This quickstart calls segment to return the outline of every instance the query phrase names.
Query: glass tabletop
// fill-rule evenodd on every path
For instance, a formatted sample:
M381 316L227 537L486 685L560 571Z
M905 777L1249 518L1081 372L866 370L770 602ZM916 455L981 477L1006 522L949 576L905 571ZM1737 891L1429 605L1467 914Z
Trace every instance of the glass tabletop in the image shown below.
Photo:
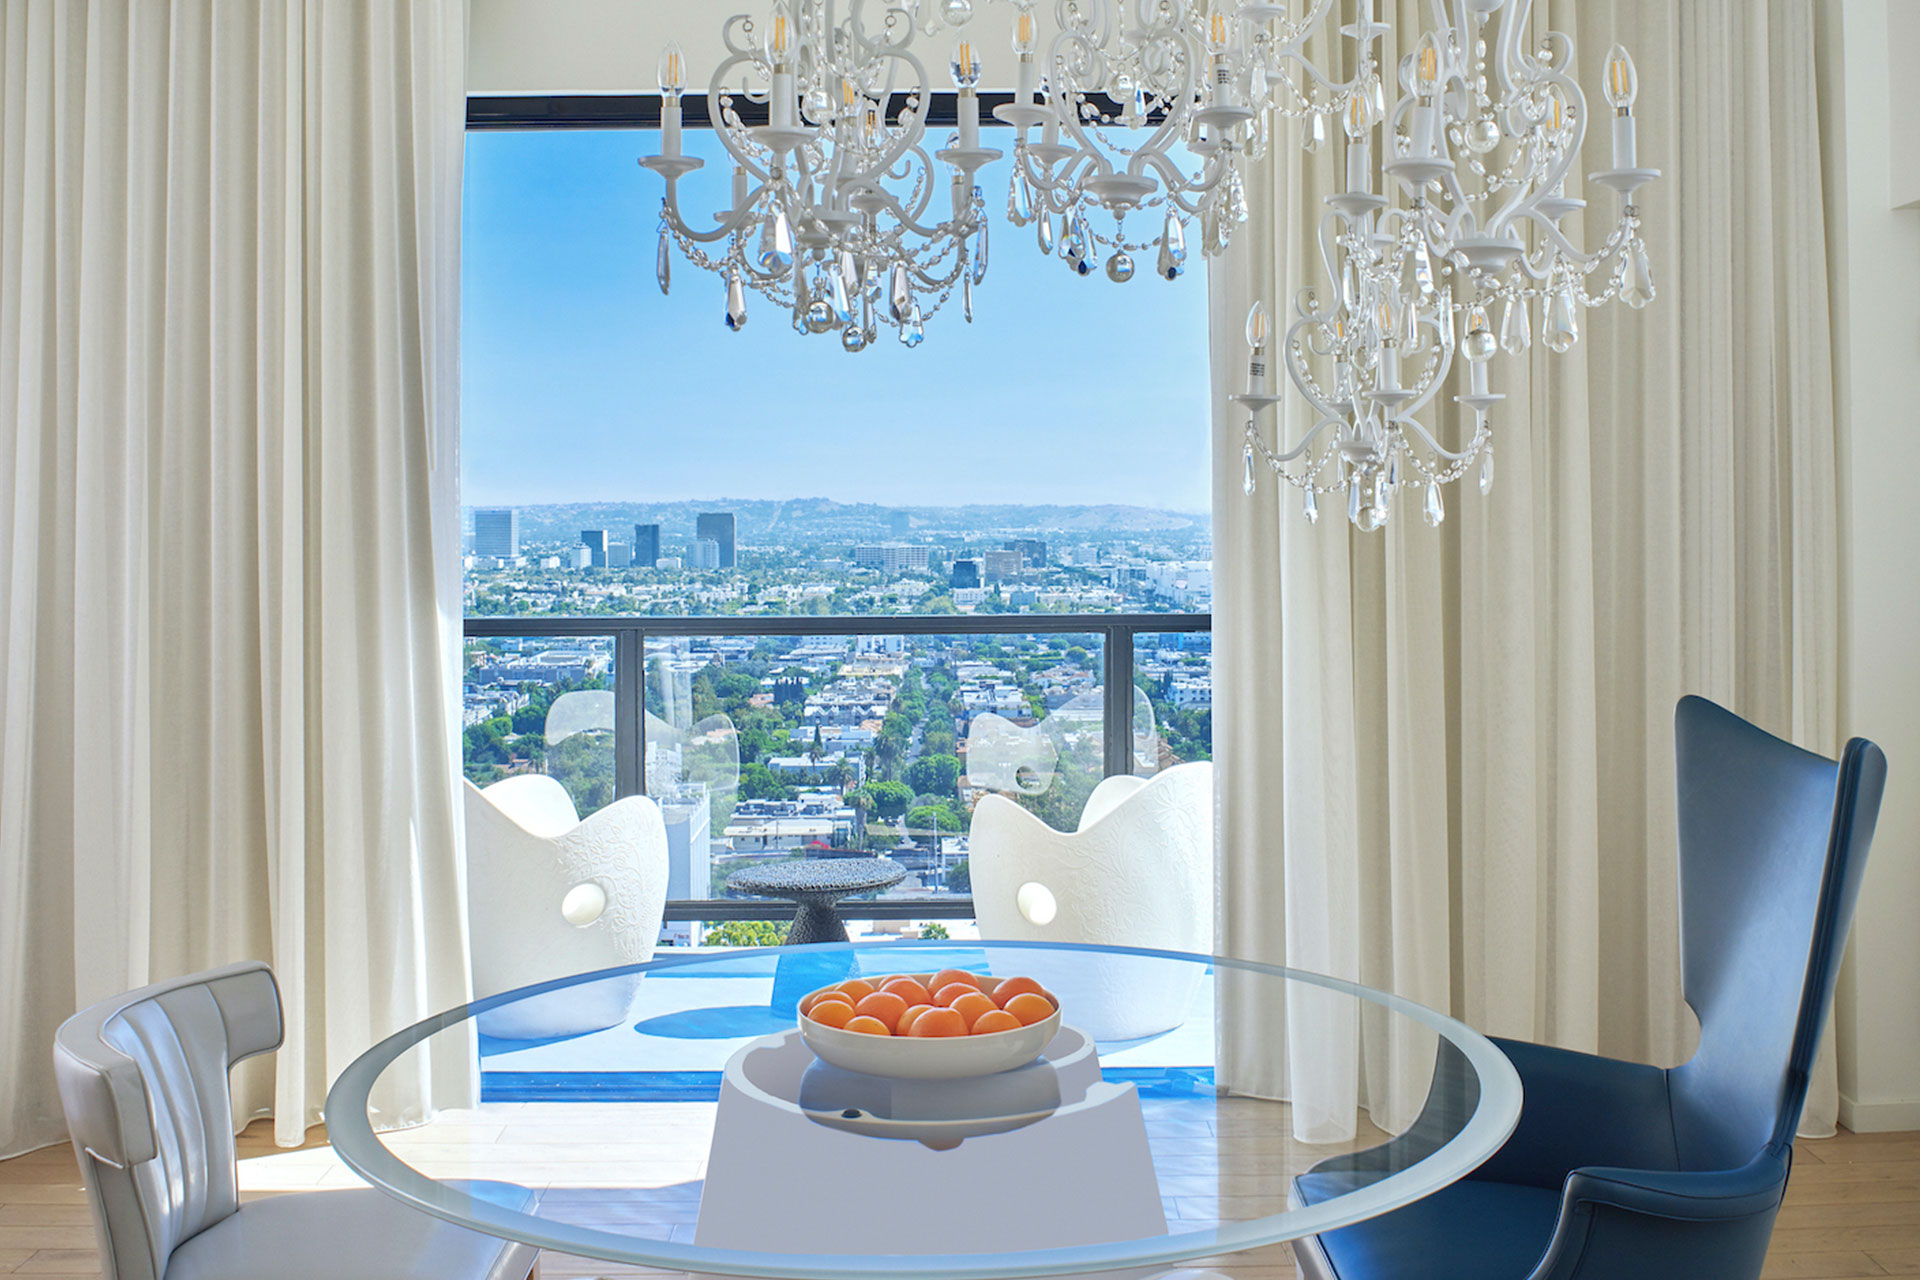
M335 1083L325 1111L334 1150L361 1176L405 1202L452 1222L561 1253L650 1268L806 1280L913 1275L945 1280L1086 1273L1214 1260L1353 1223L1432 1194L1482 1164L1509 1137L1520 1111L1521 1083L1500 1050L1462 1023L1397 997L1320 975L1218 957L1061 944L894 941L696 953L544 983L458 1008L402 1031L362 1055ZM1038 1059L997 1074L945 1081L865 1074L821 1061L796 1029L804 995L851 979L945 971L1034 979L1057 1004L1061 1025ZM443 1108L425 1125L386 1127L426 1080ZM1222 1093L1222 1087L1292 1094L1293 1103Z

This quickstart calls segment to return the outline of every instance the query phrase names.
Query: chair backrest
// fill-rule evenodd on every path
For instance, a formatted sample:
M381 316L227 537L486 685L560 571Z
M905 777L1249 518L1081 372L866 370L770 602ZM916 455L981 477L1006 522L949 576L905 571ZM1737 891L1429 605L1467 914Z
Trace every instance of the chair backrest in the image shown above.
M175 1247L237 1211L238 1199L229 1071L237 1061L278 1048L283 1034L278 989L266 964L246 962L129 992L79 1011L57 1030L54 1055L58 1088L95 1220L105 1280L160 1280Z
M1795 747L1701 697L1686 697L1675 712L1684 990L1702 1026L1695 1057L1670 1073L1677 1151L1685 1170L1740 1167L1767 1148L1790 1145L1804 1102L1812 1063L1831 998L1884 786L1886 758L1873 743L1854 738L1836 762Z

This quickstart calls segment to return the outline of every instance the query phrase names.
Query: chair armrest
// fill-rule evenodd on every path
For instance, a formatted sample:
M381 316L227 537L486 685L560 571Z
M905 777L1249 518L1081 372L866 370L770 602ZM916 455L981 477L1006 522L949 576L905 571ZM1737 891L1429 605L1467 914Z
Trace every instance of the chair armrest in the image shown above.
M1573 1280L1630 1273L1647 1280L1708 1275L1757 1275L1763 1265L1774 1217L1785 1190L1791 1154L1769 1150L1747 1165L1731 1170L1688 1172L1599 1167L1577 1169L1568 1176L1554 1237L1530 1280Z
M1523 1111L1514 1132L1502 1149L1468 1177L1548 1188L1560 1188L1572 1170L1593 1166L1672 1171L1678 1164L1666 1072L1659 1068L1531 1043L1495 1039L1521 1076L1524 1093Z

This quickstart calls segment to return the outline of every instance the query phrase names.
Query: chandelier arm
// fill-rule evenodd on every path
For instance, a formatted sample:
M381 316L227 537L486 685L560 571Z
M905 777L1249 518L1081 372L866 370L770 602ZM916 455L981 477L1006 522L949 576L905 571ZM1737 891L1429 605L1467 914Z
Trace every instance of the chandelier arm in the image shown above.
M1283 350L1289 377L1296 387L1324 418L1334 418L1339 416L1339 406L1333 402L1322 398L1316 389L1312 379L1300 363L1300 353L1307 344L1297 340L1299 331L1316 322L1313 318L1302 318L1295 321L1288 329Z
M669 176L667 192L663 200L663 212L672 226L675 234L689 240L704 244L714 243L743 229L768 186L764 183L751 191L748 198L740 208L729 211L730 217L717 223L710 231L696 231L684 219L680 211L676 188L677 179Z
M1479 451L1480 433L1477 428L1473 439L1465 450L1457 452L1446 449L1415 419L1409 416L1392 418L1395 425L1417 437L1437 455L1455 463L1468 461Z
M1345 419L1328 413L1303 435L1295 447L1285 453L1265 448L1263 440L1261 443L1270 463L1277 466L1290 462L1308 453L1313 443L1330 427L1337 429L1345 425ZM1310 470L1309 474L1318 470L1317 466ZM1278 431L1278 423L1276 423L1276 436Z

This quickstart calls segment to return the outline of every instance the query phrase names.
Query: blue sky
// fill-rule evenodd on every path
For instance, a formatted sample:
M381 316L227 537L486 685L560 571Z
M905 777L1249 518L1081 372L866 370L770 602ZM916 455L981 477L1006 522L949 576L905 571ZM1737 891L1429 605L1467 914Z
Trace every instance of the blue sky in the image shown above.
M1171 284L1152 275L1149 253L1131 283L1076 277L1057 259L1041 261L1033 230L1005 222L1007 162L981 172L992 224L988 276L976 293L976 323L962 321L957 293L910 351L884 328L875 348L849 356L833 334L801 337L784 314L750 292L748 324L736 334L723 327L724 284L674 252L672 295L663 298L653 278L661 181L634 161L658 149L654 132L578 131L471 133L467 139L463 287L463 501L478 505L603 500L823 497L888 504L1125 503L1204 512L1208 504L1205 281L1192 228L1193 271ZM726 203L727 173L712 137L689 131L689 150L710 164L681 183L683 207L706 216Z

